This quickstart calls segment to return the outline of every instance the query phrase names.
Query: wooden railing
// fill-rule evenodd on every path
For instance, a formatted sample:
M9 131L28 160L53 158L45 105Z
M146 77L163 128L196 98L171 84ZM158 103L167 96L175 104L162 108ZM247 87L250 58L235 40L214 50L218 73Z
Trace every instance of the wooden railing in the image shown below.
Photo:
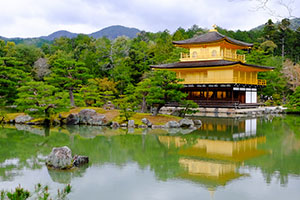
M186 53L181 53L181 55L180 59L182 62L187 61L192 61L209 60L216 60L221 59L234 61L238 61L245 62L245 55L241 55L233 53L230 51L224 51L224 54L222 50L221 52L209 53L203 53L192 56L190 54Z
M253 80L247 80L241 78L217 79L213 79L203 78L201 79L186 79L180 83L183 84L242 84L259 85L266 85L266 80L261 79Z

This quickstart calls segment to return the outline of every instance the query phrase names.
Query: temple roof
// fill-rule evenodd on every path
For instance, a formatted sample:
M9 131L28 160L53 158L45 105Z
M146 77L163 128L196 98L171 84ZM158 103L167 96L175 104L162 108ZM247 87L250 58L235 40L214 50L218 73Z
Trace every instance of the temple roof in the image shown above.
M236 45L245 47L246 48L254 46L252 45L254 44L244 42L237 40L231 38L221 34L219 32L215 31L210 31L209 33L203 34L199 36L194 37L190 39L178 41L173 41L173 44L177 45L196 44L203 44L215 42L223 40L229 41L228 42Z
M200 61L182 62L170 63L166 64L156 65L152 65L151 68L163 69L182 68L188 68L207 67L225 66L239 64L244 66L253 67L264 69L268 69L270 70L274 69L274 67L262 66L250 64L243 63L239 61L218 60L212 60L210 61Z

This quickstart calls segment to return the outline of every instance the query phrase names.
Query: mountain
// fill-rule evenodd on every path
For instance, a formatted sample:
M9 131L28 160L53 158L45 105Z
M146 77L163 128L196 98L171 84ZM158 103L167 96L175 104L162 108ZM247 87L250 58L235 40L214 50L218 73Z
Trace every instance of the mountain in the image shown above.
M77 36L78 35L77 33L73 33L68 31L63 30L57 31L47 36L42 36L38 38L43 39L50 41L54 40L54 39L62 37L73 38Z
M290 25L289 27L293 30L295 31L296 30L300 27L300 18L295 18L290 20ZM261 25L260 25L250 30L262 30L264 28L264 24L263 24ZM274 24L278 24L281 22L277 22Z
M135 28L130 28L118 25L114 25L116 26L110 26L99 31L89 34L89 36L96 38L106 37L109 39L114 39L118 37L119 36L126 36L130 38L133 38L137 36L137 32L138 33L141 31Z
M61 30L53 33L47 36L42 36L34 38L7 38L0 36L0 39L7 41L12 41L18 44L22 43L26 44L30 44L38 46L40 46L44 43L49 43L53 41L55 39L61 37L73 38L77 36L79 34L77 33L73 33L65 30ZM113 25L115 26L110 26L102 29L98 31L87 35L96 38L106 37L113 40L114 39L120 36L125 36L131 38L135 38L140 31L140 30L135 28L131 28L118 25Z

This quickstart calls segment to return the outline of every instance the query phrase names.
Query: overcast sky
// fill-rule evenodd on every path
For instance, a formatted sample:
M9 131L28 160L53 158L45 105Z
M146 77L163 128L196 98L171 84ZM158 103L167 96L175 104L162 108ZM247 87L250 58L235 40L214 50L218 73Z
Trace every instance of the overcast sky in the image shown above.
M120 25L137 28L141 30L155 32L167 29L173 32L179 27L188 28L195 24L204 28L211 28L211 25L216 24L221 27L233 30L248 30L264 23L271 17L276 22L276 18L262 10L258 11L254 10L257 6L256 0L0 0L0 36L9 37L35 37L44 35L48 35L55 31L62 30L66 30L77 33L91 33L112 25ZM289 2L295 16L300 16L300 0L281 0ZM269 7L276 10L276 12L282 15L288 15L277 2L280 0L268 0L270 3Z

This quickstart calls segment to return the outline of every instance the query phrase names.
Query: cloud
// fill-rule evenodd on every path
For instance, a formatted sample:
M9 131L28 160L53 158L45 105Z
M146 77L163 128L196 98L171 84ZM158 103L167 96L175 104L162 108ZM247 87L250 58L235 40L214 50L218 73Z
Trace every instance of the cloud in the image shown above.
M262 10L254 12L253 8L256 6L255 1L245 0L170 0L76 0L10 0L1 2L0 23L0 36L13 37L17 36L24 37L31 37L43 35L47 35L55 31L62 29L79 33L90 33L111 25L121 25L138 28L143 30L156 32L168 29L172 32L179 27L188 28L195 24L205 28L210 28L212 24L216 24L224 28L236 30L238 29L247 30L264 23L271 17ZM293 6L295 7L294 13L298 13L300 5L298 0ZM277 5L276 9L280 10ZM275 17L271 18L276 21Z

